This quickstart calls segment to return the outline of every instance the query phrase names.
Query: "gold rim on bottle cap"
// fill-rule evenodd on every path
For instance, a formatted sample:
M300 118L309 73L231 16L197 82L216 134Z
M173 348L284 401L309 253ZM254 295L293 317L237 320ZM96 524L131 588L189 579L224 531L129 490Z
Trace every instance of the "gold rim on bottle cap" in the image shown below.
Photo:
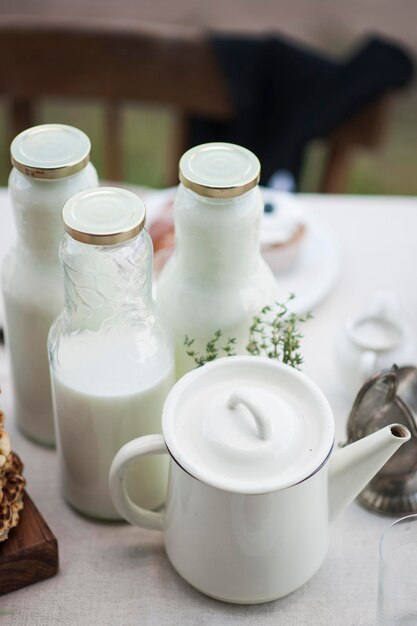
M256 187L260 178L260 163L258 159L252 152L245 148L234 144L226 143L208 143L191 148L181 157L179 167L179 179L182 184L199 195L211 198L232 198L237 197Z
M93 245L115 245L132 239L140 233L145 226L146 212L144 203L136 194L124 189L113 187L101 187L80 192L69 199L64 206L62 213L65 231L74 239L80 242Z
M17 135L11 144L10 150L12 165L23 174L32 178L53 180L70 176L84 169L90 160L91 143L87 135L79 129L70 126L59 124L46 124L30 128Z

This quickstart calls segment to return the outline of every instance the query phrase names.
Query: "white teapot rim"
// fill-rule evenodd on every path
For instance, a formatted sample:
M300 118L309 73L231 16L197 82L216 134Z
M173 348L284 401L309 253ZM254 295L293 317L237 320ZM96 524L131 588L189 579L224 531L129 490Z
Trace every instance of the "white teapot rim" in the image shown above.
M167 397L162 415L162 427L167 449L175 462L194 478L213 487L230 492L252 495L268 493L293 486L312 476L327 462L334 444L334 422L330 405L319 387L303 373L289 366L267 358L250 356L236 356L218 359L190 372L177 382ZM262 431L249 409L253 409L247 397L240 398L242 406L225 402L234 392L237 380L248 380L248 376L254 384L249 400L260 399L260 404L266 404L266 412L272 419L272 425ZM284 385L278 392L275 388L277 381Z

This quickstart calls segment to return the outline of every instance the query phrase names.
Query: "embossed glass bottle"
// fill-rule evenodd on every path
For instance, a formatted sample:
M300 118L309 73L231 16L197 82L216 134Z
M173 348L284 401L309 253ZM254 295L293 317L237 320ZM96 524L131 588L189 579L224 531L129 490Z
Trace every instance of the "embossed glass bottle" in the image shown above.
M66 233L61 242L60 253L65 279L65 309L51 329L48 342L61 478L63 493L69 503L85 514L102 519L120 519L109 497L108 474L113 457L123 444L139 436L160 431L162 408L167 394L173 383L173 355L169 341L155 314L152 293L152 245L150 237L144 228L145 209L141 200L132 192L113 188L102 188L78 194L68 201L63 212ZM167 465L163 456L147 457L129 470L128 489L134 501L151 508L161 505L164 499Z
M97 172L90 161L90 140L80 129L58 124L48 124L31 128L18 135L11 144L11 154L13 166L9 179L9 189L17 230L17 243L5 259L2 270L2 282L6 319L6 340L9 349L14 390L14 417L20 429L33 440L46 445L54 445L54 429L47 349L47 338L50 326L63 307L64 295L62 275L58 252L60 240L63 234L62 211L65 202L73 195L85 189L98 187Z
M276 291L275 278L260 254L260 222L263 211L263 202L258 185L260 165L255 155L245 148L228 143L212 143L195 147L184 154L180 162L180 183L174 204L176 250L161 272L157 287L158 310L175 338L176 348L176 373L177 379L195 366L194 360L187 355L184 340L186 335L194 340L193 350L205 354L207 341L220 329L226 342L228 336L236 339L236 354L245 354L252 319L265 305L273 303Z

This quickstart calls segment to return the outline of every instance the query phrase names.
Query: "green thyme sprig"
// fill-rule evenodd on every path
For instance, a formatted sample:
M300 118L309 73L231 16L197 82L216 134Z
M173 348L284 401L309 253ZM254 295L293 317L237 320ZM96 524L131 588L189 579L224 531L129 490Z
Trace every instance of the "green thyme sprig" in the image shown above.
M312 318L312 314L300 315L289 311L288 303L296 297L291 293L285 303L276 302L274 306L267 306L262 309L260 314L254 317L250 331L249 342L247 346L247 353L258 356L262 356L281 361L297 369L302 365L303 359L300 350L301 339L304 337L297 326Z
M194 359L195 362L198 367L203 365L208 362L215 360L223 352L225 356L235 356L234 347L236 342L236 338L228 338L224 346L219 346L219 341L222 336L222 331L218 329L207 343L204 355L194 350L193 345L196 339L190 339L186 334L184 344L187 349L186 351L187 355Z
M296 297L292 292L285 303L276 302L274 306L265 306L258 315L254 316L252 324L249 330L249 341L247 347L247 353L256 356L263 356L280 361L297 369L301 367L303 360L300 350L301 340L303 336L298 326L313 317L310 312L305 315L299 315L289 310L288 304ZM201 366L210 361L214 360L220 356L234 356L236 338L229 337L224 345L220 346L221 330L217 330L206 345L205 353L199 353L193 347L195 340L186 336L184 341L187 355L194 359L197 366Z

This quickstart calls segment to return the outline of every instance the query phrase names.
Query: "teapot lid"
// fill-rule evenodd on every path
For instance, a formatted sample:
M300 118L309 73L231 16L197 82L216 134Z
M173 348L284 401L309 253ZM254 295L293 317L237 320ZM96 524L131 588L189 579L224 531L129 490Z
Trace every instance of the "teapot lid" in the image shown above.
M291 367L266 358L250 356L234 356L216 360L190 372L178 381L169 394L164 405L162 420L165 442L170 453L181 467L194 477L216 488L237 493L258 494L271 492L299 483L317 471L330 455L334 439L334 423L331 408L323 393L307 376Z

